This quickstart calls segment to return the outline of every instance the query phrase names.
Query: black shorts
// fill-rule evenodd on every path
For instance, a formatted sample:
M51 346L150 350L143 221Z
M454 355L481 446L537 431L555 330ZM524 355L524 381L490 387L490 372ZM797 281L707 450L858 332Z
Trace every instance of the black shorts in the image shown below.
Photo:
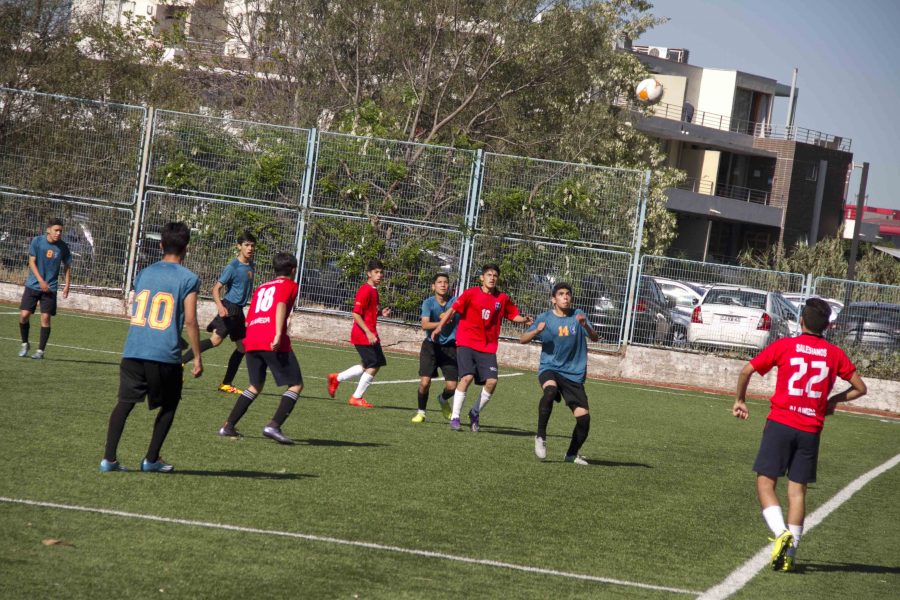
M377 342L373 345L354 345L361 358L361 363L364 368L376 368L384 366L387 364L386 358L383 352L380 342Z
M181 399L183 383L183 368L181 364L163 363L155 361L129 358L122 358L120 364L120 379L118 399L120 402L135 403L143 402L147 397L149 410L155 409L165 404L178 403Z
M758 454L753 467L754 472L773 478L778 478L787 474L789 480L799 484L812 483L816 481L817 462L820 438L818 433L805 432L771 420L766 420Z
M583 383L573 381L554 371L547 371L540 372L538 379L543 389L545 383L552 381L556 384L557 392L555 400L557 403L563 398L567 406L572 410L579 407L589 410L588 400Z
M246 337L246 323L243 308L235 304L223 300L223 304L228 311L228 316L224 317L217 315L209 324L206 329L209 332L214 332L223 339L227 336L233 341L238 342Z
M25 286L19 309L34 313L39 302L41 313L55 316L57 311L57 291L51 291L45 292L41 290L35 290Z
M250 384L258 390L262 389L266 380L266 370L271 371L277 385L290 387L303 384L303 380L300 366L293 351L284 352L262 351L252 351L246 353L245 357L249 380Z
M498 378L498 368L496 354L490 353L480 352L468 347L459 346L457 350L457 360L459 375L460 378L470 375L474 375L476 385L484 385L487 380Z
M442 373L446 381L458 381L457 353L457 349L455 345L439 345L429 340L423 340L420 352L419 376L432 378L437 377L439 368Z

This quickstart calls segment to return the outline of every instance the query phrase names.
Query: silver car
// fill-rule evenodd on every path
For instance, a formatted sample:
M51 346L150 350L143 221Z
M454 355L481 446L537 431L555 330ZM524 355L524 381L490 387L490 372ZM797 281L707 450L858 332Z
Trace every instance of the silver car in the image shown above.
M696 347L718 347L760 350L776 339L799 334L797 311L784 299L781 293L752 288L728 285L715 285L708 290L699 304L694 308L687 334L689 344Z

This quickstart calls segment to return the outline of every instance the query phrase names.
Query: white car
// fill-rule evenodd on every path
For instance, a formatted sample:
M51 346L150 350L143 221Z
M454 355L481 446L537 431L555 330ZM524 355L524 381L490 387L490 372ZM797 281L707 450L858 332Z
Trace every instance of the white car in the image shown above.
M793 306L778 292L728 285L715 285L708 290L699 304L694 308L687 334L688 344L698 347L718 347L760 350L776 339L799 334L799 319Z
M817 297L819 296L811 296L807 297L802 294L792 293L786 293L782 296L795 307L799 313L802 307L802 306L806 299ZM837 300L830 298L821 298L828 303L832 310L829 321L832 323L837 319L838 315L843 308L843 303Z

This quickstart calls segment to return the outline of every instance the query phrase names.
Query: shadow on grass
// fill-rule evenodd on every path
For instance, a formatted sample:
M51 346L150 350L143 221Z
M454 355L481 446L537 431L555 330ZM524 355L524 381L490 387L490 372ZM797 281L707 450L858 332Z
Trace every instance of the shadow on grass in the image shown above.
M52 358L47 361L58 362L74 363L90 365L100 365L119 366L120 362L115 362L92 360L85 360L71 359L57 358Z
M833 562L821 561L816 562L799 560L796 565L795 573L842 572L867 573L876 574L900 574L900 566L889 566L854 563Z
M625 462L601 460L587 459L587 462L591 465L614 467L629 467L652 468L652 466L644 463L630 462Z
M278 473L254 471L236 470L213 471L176 469L173 473L175 475L184 475L241 478L276 480L295 480L309 478L317 478L317 475L299 473Z
M365 442L356 442L339 440L319 439L310 438L306 440L295 440L300 444L304 443L311 446L342 447L383 447L388 446L388 444Z

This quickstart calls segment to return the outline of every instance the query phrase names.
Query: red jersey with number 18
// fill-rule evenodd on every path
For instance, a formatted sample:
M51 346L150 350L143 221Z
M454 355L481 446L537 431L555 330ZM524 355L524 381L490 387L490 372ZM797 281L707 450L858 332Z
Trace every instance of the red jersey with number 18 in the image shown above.
M775 394L770 398L769 419L806 432L819 433L823 427L828 398L837 377L848 381L857 369L841 349L818 336L803 334L796 337L779 339L768 346L749 362L759 374L764 375L773 367L778 366Z
M276 333L276 310L279 303L284 303L287 307L279 346L274 350L278 352L288 352L292 349L290 339L287 333L287 320L291 313L298 291L298 284L290 278L278 277L259 286L254 292L246 319L247 327L246 336L243 342L246 351L272 351L271 343Z
M506 294L498 291L494 294L485 293L479 285L465 290L454 303L452 308L461 316L457 326L456 342L458 346L467 347L480 352L489 353L496 353L503 318L511 320L520 314L518 308Z

